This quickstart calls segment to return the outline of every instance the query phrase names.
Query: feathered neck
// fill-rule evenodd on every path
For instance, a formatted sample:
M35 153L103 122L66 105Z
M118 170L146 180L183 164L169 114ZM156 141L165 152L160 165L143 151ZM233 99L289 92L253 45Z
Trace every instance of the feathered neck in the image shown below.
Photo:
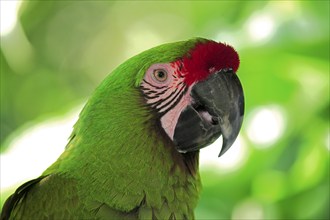
M134 89L118 92L115 88L111 93L101 90L97 91L97 98L91 98L80 115L80 119L75 126L72 137L65 151L61 156L44 174L57 173L76 179L78 183L78 189L87 201L97 201L124 212L129 212L133 210L139 210L145 214L144 210L152 210L153 215L163 219L164 203L169 211L179 218L186 216L193 219L193 210L197 204L200 187L200 180L198 170L198 152L181 154L175 149L171 140L162 132L154 119L154 117L144 105L143 97Z

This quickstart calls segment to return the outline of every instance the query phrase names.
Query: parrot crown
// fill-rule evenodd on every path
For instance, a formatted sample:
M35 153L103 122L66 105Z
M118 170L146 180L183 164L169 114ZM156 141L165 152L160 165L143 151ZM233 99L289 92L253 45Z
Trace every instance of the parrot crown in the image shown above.
M238 53L231 46L213 41L208 40L203 42L198 42L194 48L183 58L183 65L187 73L191 73L185 76L185 83L190 85L197 81L200 81L204 79L211 73L227 68L231 68L235 73L238 68L240 63Z

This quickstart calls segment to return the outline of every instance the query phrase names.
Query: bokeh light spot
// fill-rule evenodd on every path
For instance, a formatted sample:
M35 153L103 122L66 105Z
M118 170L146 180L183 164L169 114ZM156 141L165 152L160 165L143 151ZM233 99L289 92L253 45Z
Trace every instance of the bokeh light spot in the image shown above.
M17 0L13 1L0 1L0 35L3 36L4 36L10 33L14 28L17 22L17 14L20 4L21 6L21 1Z
M264 210L261 204L251 199L247 199L238 204L234 209L232 214L232 218L233 220L252 219L254 220L263 219L265 218L265 215Z
M247 25L247 27L248 33L252 40L258 41L262 41L267 40L274 34L275 30L275 22L273 17L272 17L268 14L255 14L248 20Z
M276 140L280 138L283 133L285 126L285 120L283 111L280 107L276 106L270 106L266 107L262 107L255 110L251 113L249 119L247 123L247 134L250 140L261 147L270 147L270 144L275 142Z
M223 155L219 158L218 155L221 149L222 143L222 138L220 138L211 145L201 150L200 157L201 169L206 168L211 166L215 166L220 168L223 170L227 170L231 171L236 169L242 166L247 159L248 155L248 150L246 146L245 142L242 136L239 135L234 143L228 151Z

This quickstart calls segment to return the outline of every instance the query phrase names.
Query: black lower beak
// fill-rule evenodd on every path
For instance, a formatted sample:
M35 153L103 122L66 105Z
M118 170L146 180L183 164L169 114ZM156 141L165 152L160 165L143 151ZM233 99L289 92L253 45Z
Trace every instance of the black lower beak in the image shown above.
M191 91L191 96L194 102L194 103L183 110L178 120L174 133L173 139L179 151L184 152L196 151L212 143L222 135L223 137L223 144L219 156L223 155L231 146L233 144L237 137L241 127L244 113L244 98L242 86L236 74L230 69L225 69L211 75L205 80L195 84Z

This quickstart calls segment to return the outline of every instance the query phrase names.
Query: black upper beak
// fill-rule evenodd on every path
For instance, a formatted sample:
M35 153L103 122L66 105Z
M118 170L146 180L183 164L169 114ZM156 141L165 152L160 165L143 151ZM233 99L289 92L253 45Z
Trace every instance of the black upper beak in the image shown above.
M191 93L194 103L182 111L176 126L173 139L176 144L179 151L184 152L194 151L207 146L213 142L222 135L223 137L223 144L219 156L223 155L232 145L236 139L241 128L244 112L244 98L242 86L236 74L230 69L224 69L209 76L207 79L197 83L193 87Z

